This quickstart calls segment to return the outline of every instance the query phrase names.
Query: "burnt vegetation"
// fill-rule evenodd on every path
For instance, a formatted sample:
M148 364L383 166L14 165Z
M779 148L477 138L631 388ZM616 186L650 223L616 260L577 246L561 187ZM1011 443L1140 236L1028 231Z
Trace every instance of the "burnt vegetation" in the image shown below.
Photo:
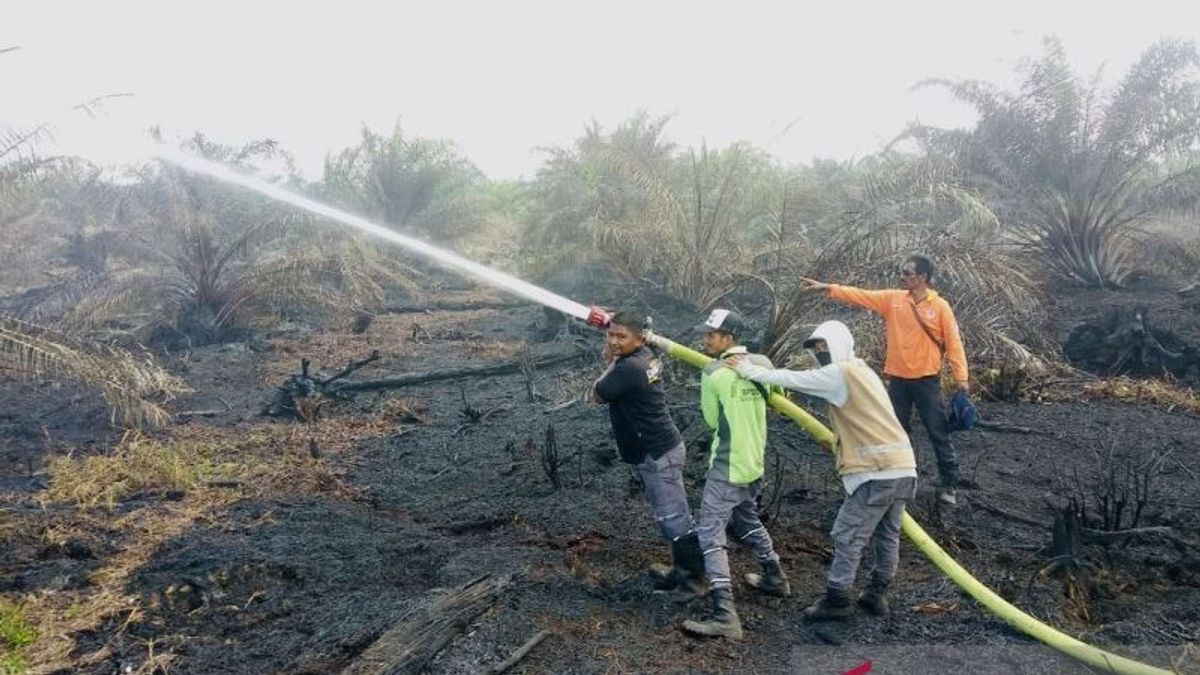
M1188 382L1192 386L1200 385L1200 354L1195 347L1171 332L1156 326L1148 309L1144 306L1114 308L1097 323L1086 323L1074 328L1063 345L1063 353L1070 362L1082 368L1103 375L1129 375L1145 377L1168 376Z
M801 627L800 602L766 601L744 592L751 642L718 646L675 639L671 626L699 606L651 593L641 570L664 555L637 484L617 455L605 410L588 402L603 363L600 335L569 316L450 274L414 257L248 191L162 163L115 169L40 153L49 129L0 129L0 520L0 626L0 670L52 672L375 672L405 668L445 672L528 668L528 672L793 670L798 646L1018 643L905 543L892 617L822 632ZM972 129L911 127L876 154L787 166L752 144L686 147L671 141L671 120L642 112L609 129L592 122L575 141L552 148L531 180L489 180L452 142L364 129L356 145L331 152L318 179L299 176L287 151L271 140L219 141L200 133L166 142L447 247L578 301L655 316L654 330L688 344L707 309L733 307L754 320L750 346L781 366L810 367L801 344L818 322L837 317L851 325L859 354L878 367L885 349L878 319L802 290L800 276L876 288L893 287L903 259L920 252L936 261L935 285L957 312L985 425L955 437L970 480L955 511L936 506L932 452L918 432L922 492L910 510L966 568L1039 618L1117 650L1140 644L1161 664L1200 640L1200 305L1195 262L1200 259L1200 60L1189 43L1152 45L1111 90L1069 68L1061 46L1051 39L1011 91L976 81L934 82L981 113ZM827 531L843 495L825 449L773 416L761 508L799 596L819 593L831 552ZM685 485L698 503L712 434L700 417L695 371L672 360L664 370L671 410L688 445ZM755 564L732 554L736 579Z

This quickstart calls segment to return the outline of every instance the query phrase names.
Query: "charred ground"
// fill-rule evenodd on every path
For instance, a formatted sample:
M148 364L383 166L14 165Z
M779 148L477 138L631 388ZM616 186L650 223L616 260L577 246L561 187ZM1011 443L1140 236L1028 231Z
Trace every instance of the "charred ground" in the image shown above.
M476 672L498 663L540 629L554 633L516 666L516 672L840 672L871 658L887 673L969 668L973 672L1085 672L1012 630L963 595L910 545L904 546L892 617L814 629L799 620L804 602L819 592L831 551L827 533L841 497L824 452L781 418L774 418L764 510L799 597L779 602L736 587L748 633L744 643L702 642L682 636L676 625L703 606L651 593L643 569L665 556L628 469L617 461L604 410L582 399L598 368L599 339L552 322L537 306L384 313L362 330L315 331L296 324L253 341L209 346L174 355L174 368L196 391L173 404L180 423L141 442L189 449L207 465L203 480L173 488L119 489L82 507L84 492L62 493L46 463L67 453L95 454L114 439L98 401L70 389L5 384L4 538L0 590L32 616L55 616L30 656L34 666L48 671L109 673L127 667L145 672L328 672L350 666L387 630L429 607L439 593L486 575L511 579L493 602L431 661L431 672ZM948 551L989 586L1027 611L1085 640L1165 665L1200 638L1200 416L1187 406L1095 400L1062 401L1047 393L1040 400L982 403L983 415L1006 431L976 430L956 437L969 486L963 507L939 511L925 488L911 512ZM330 401L290 422L258 414L304 357L325 376L377 350L381 356L348 377L357 380L510 361L577 349L578 356L538 370L433 382ZM1103 323L1111 305L1149 307L1157 325L1190 346L1200 344L1200 315L1185 299L1147 287L1125 294L1078 292L1059 297L1051 331L1060 342L1083 322ZM706 433L698 414L696 375L680 365L671 370L671 403L690 450L686 479L694 499L702 487ZM668 299L632 286L604 288L608 300L652 312L662 333L683 338L696 317ZM1074 549L1052 537L1055 517L1070 511L1086 529ZM1109 535L1097 531L1169 527L1168 534ZM469 307L485 300L477 291L440 297ZM214 445L238 449L239 463L202 449ZM933 470L931 452L921 437L919 456L926 476ZM1073 564L1047 566L1064 544ZM751 571L747 555L732 555L736 573Z

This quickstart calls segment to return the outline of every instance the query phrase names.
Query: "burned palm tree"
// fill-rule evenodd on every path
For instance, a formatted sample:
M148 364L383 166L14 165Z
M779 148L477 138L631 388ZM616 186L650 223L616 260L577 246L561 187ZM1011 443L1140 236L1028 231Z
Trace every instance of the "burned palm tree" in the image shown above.
M1200 376L1200 359L1195 348L1186 344L1175 335L1154 326L1145 307L1132 306L1113 309L1098 323L1085 323L1073 329L1063 347L1064 354L1074 365L1104 375L1123 375L1146 376L1170 375L1179 378L1185 378L1193 374Z
M744 252L739 234L745 224L739 217L738 207L747 187L753 152L749 147L736 144L721 150L711 150L704 146L688 153L683 168L685 179L677 183L670 174L664 174L638 156L617 148L610 148L604 155L614 169L642 191L643 205L624 220L595 223L592 238L600 245L620 252L630 270L660 275L670 291L698 309L707 309L727 295L738 283L734 272L743 261Z
M657 173L666 172L676 153L676 146L664 139L663 133L669 117L653 118L640 112L608 134L596 123L590 124L572 146L546 148L549 157L539 170L533 189L536 200L530 221L522 236L524 246L531 254L528 265L535 274L543 274L589 262L604 262L629 270L634 262L624 255L624 250L601 246L595 235L604 231L604 224L630 222L646 205L644 192L614 168L611 157L615 152L627 158L633 158L647 170Z
M260 197L168 167L148 167L128 209L131 233L124 256L131 261L121 268L110 270L103 285L96 288L65 317L79 331L113 330L161 344L191 346L233 338L274 316L315 319L333 316L351 318L382 304L387 286L414 286L404 267L374 254L354 237L318 230L312 220ZM199 135L190 142L191 149L242 167L257 159L271 160L277 150L269 143L252 143L239 150L216 145Z
M156 365L149 357L138 358L126 351L78 340L55 330L0 313L0 375L31 379L51 378L83 383L100 391L111 408L113 423L125 426L151 426L161 424L169 418L162 404L186 389L180 381ZM16 199L28 185L45 179L55 167L55 160L39 158L34 151L34 144L49 131L47 126L41 126L31 130L18 130L0 127L0 240L11 244L15 237L10 236L32 212L19 207Z

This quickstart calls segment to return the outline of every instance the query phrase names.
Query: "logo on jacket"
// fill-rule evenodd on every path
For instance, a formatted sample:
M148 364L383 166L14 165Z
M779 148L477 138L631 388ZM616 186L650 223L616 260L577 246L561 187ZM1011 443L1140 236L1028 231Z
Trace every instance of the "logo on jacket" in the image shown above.
M649 359L648 366L646 372L648 383L653 384L659 381L660 379L662 368L662 362L658 359Z

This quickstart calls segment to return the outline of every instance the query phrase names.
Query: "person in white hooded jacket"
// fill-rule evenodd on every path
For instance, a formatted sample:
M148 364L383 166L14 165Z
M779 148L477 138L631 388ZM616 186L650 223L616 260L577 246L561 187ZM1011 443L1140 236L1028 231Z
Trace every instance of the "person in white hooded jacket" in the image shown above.
M906 503L916 495L916 462L909 438L897 418L882 380L862 359L855 357L853 336L843 323L830 320L819 325L803 346L814 351L821 367L805 371L763 368L737 356L726 361L742 377L768 385L777 385L829 401L829 415L837 441L834 450L836 466L847 495L836 517L831 533L835 549L824 596L803 612L808 620L845 619L852 613L851 594L862 554L869 544L873 549L875 565L868 583L857 603L872 614L881 615L888 613L886 594L898 567L900 530Z

